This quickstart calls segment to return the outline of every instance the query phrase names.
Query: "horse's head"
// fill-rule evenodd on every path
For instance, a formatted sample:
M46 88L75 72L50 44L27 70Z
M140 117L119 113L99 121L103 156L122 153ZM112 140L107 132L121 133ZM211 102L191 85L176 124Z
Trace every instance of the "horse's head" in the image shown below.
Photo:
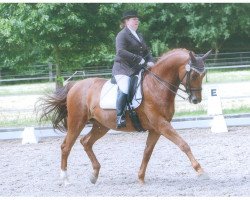
M202 81L206 73L205 63L204 62L211 52L211 50L201 57L195 57L193 53L189 51L190 61L185 65L185 69L181 70L180 74L179 75L181 79L182 84L185 86L186 91L189 96L188 98L189 98L190 103L192 103L196 104L201 102L202 98Z

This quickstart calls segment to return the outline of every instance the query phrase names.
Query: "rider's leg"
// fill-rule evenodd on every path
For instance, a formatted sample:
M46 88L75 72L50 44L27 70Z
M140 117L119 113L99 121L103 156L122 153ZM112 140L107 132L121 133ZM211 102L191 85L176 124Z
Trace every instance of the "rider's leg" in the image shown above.
M119 88L118 91L118 92L116 104L117 120L117 128L121 128L126 126L125 110L126 106L127 98L127 94L125 94L121 91L120 90Z
M127 100L127 96L129 89L129 87L130 77L125 75L116 75L115 77L118 87L118 91L116 104L117 118L117 128L121 128L126 126L126 122L125 115Z

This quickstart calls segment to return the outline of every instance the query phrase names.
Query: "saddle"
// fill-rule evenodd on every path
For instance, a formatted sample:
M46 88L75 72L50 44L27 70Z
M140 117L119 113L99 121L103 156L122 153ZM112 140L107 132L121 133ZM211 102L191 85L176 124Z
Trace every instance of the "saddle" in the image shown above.
M140 132L145 131L141 126L138 115L135 111L135 108L139 107L141 103L143 98L142 95L142 79L144 71L145 70L141 70L138 75L131 77L131 84L132 88L130 88L130 91L128 95L127 110L129 111L129 115L131 119L136 130ZM118 87L116 83L114 78L107 80L107 82L103 85L101 92L100 101L100 107L103 109L116 109L116 103Z

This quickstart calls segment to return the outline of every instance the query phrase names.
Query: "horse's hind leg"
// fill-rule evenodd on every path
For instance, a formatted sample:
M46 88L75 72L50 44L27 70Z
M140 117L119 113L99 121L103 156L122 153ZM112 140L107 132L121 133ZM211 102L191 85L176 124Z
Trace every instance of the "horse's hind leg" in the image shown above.
M92 148L94 143L108 132L109 129L104 126L98 122L96 121L94 121L93 126L90 132L81 139L80 141L84 148L92 164L93 170L92 176L90 178L91 183L95 184L98 178L99 173L100 169L101 166L96 157L94 153Z
M65 185L69 184L67 172L67 163L68 157L70 153L71 149L75 142L78 136L79 136L87 121L87 119L78 120L74 120L74 118L69 116L68 119L68 129L67 134L61 146L61 172L60 176L63 181Z

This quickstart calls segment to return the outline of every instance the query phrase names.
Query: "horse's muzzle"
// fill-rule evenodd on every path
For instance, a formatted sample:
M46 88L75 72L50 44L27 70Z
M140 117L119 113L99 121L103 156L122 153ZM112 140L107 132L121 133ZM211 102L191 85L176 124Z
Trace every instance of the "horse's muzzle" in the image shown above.
M190 103L197 104L201 102L201 99L196 97L196 96L191 95L189 99L189 101Z

